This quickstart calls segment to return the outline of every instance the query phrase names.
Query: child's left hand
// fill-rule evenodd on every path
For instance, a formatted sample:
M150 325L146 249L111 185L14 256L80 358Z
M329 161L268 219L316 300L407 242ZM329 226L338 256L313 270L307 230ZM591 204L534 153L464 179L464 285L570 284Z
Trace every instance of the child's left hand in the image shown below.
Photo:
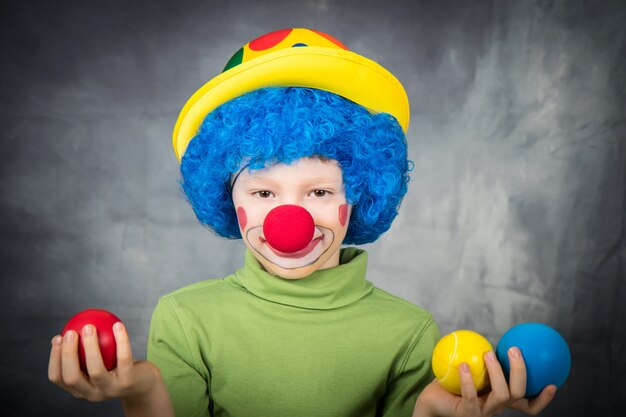
M532 399L524 398L526 387L526 366L518 348L511 348L508 353L511 368L510 375L510 384L507 384L503 371L493 351L486 353L484 358L491 383L491 390L483 395L478 395L467 364L462 364L459 368L462 396L457 396L445 390L437 380L434 381L426 387L418 398L413 413L413 417L437 416L464 417L488 417L499 413L506 408L513 408L528 414L536 415L540 412L551 402L556 392L556 385L550 385L544 388L540 395Z

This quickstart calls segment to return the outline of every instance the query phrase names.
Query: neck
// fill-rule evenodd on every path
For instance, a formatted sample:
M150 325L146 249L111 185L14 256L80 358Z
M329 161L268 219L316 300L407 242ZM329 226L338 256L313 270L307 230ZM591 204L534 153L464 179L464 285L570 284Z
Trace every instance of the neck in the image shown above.
M327 262L326 262L319 268L320 270L325 269L336 267L339 265L340 257L340 250L339 247L328 260Z

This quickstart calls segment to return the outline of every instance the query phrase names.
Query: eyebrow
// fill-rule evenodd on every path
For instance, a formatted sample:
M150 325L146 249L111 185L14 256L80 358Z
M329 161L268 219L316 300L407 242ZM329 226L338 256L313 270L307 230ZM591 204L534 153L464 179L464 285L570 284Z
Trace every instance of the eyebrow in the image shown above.
M315 184L330 184L334 185L338 184L342 184L342 179L332 179L334 178L319 176L321 177L313 177L302 182L306 185ZM258 182L263 183L268 183L272 185L276 185L280 182L262 175L253 175L255 176L250 176L240 179L243 183L254 183Z
M265 182L276 183L273 179L259 175L252 175L254 176L249 176L239 179L242 183Z
M312 178L309 180L305 182L308 183L312 183L331 184L338 184L336 183L342 184L344 180L340 179L334 179L327 177L314 177L316 178Z

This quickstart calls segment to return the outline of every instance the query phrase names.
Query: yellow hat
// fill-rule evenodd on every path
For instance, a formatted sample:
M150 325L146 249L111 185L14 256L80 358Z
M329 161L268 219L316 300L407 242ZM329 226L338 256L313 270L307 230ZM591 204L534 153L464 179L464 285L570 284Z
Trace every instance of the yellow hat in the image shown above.
M208 113L227 101L259 88L274 86L285 86L317 88L340 95L373 111L389 113L395 117L405 132L408 128L410 112L407 94L399 80L387 70L376 62L350 51L338 39L319 31L302 28L290 28L276 31L263 35L249 42L233 55L222 72L203 86L191 96L179 114L173 133L173 146L177 157L180 161L190 141L197 133L199 127Z

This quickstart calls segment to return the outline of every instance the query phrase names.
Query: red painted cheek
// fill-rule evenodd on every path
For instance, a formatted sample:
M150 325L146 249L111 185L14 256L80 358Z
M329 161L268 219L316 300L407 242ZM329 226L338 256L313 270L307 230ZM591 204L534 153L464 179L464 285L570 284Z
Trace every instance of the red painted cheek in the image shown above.
M346 204L341 204L339 208L339 221L341 225L341 226L345 226L347 221L348 211L348 205Z
M245 230L245 228L247 224L247 215L245 209L242 207L238 207L237 210L237 215L240 227L241 230Z

